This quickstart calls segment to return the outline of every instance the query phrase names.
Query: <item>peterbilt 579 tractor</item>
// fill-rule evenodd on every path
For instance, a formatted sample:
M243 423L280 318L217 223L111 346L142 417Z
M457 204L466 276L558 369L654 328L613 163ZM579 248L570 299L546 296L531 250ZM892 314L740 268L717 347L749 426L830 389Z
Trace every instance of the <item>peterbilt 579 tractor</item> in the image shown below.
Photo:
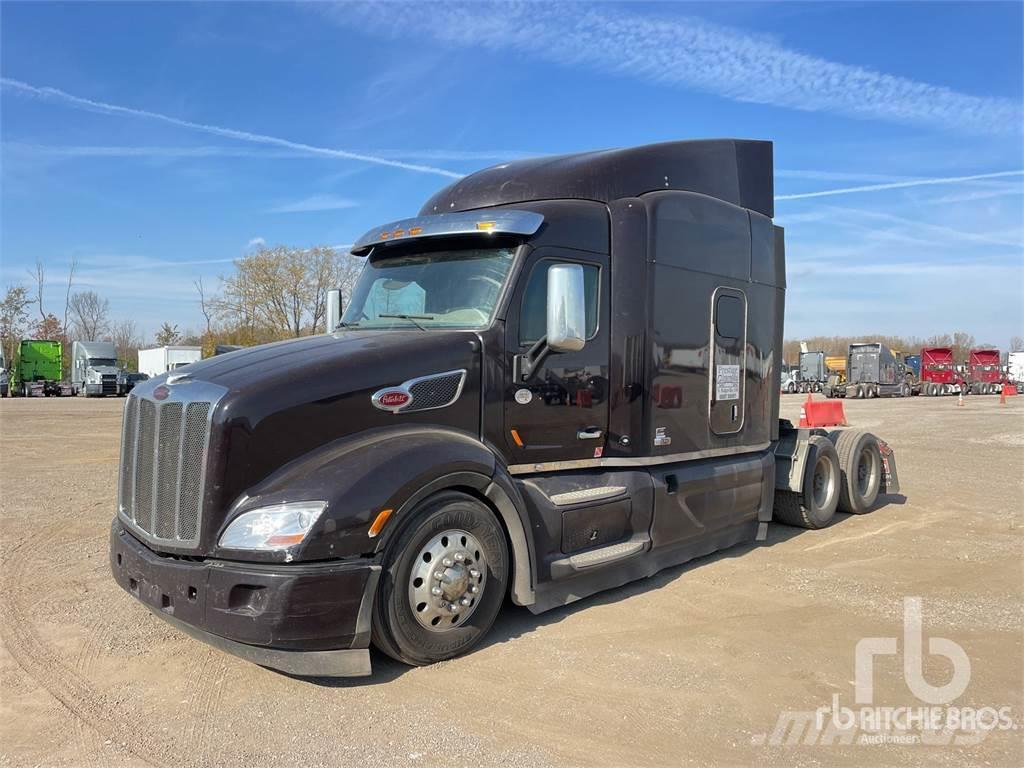
M117 582L157 615L197 637L256 663L297 675L369 675L371 646L410 665L428 664L467 652L483 640L506 598L537 613L655 573L661 569L763 536L771 520L808 528L826 527L838 509L862 514L898 487L893 451L867 431L797 429L778 415L785 287L784 231L773 225L772 144L758 141L717 140L680 142L513 162L480 171L441 189L416 216L370 229L351 250L366 262L341 321L326 334L235 351L136 384L125 406L118 505L111 532L110 561Z

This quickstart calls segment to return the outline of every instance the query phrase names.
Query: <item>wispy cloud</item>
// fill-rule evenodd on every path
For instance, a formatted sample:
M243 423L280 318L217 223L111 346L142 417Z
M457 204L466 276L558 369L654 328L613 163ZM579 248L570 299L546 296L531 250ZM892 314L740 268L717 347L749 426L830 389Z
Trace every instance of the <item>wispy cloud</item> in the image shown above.
M213 158L217 157L234 158L289 159L306 158L323 158L323 153L292 149L260 149L245 147L211 146L65 145L45 145L21 142L8 141L1 144L3 151L57 158L143 158L166 159ZM358 154L375 156L381 159L411 161L419 160L440 161L505 161L537 156L543 154L519 150L486 150L430 149L388 149L364 149ZM813 178L842 180L845 175L837 176L827 174ZM848 178L845 180L876 180L860 178Z
M1024 175L1024 170L1010 170L1005 171L965 176L922 179L860 186L785 195L777 195L774 200L795 200L840 195L924 186L960 183L982 180L1011 177Z
M363 153L322 147L272 136L186 120L157 112L118 105L77 96L55 88L37 86L21 81L8 78L0 78L0 86L17 92L52 101L76 108L100 113L149 119L234 140L299 151L325 156L365 162L412 171L433 174L451 178L461 178L462 174L432 166L395 160Z
M356 207L358 203L352 200L329 194L317 194L289 203L279 205L269 209L268 213L297 213L327 211Z
M671 16L661 13L644 15L599 4L517 2L485 4L345 4L328 11L340 24L374 29L385 35L428 35L446 45L509 50L572 67L583 67L651 82L700 90L736 100L977 134L1019 134L1024 117L1021 103L1011 99L979 97L854 65L835 62L788 48L776 41L695 18Z

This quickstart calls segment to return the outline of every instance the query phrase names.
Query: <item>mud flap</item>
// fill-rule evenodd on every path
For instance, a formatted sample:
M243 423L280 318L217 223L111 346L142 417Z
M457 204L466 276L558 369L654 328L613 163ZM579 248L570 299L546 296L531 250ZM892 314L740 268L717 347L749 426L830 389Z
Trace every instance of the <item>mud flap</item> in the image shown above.
M900 488L894 451L884 440L877 439L878 446L880 453L882 462L883 476L882 480L883 490L886 494L894 494L900 492Z

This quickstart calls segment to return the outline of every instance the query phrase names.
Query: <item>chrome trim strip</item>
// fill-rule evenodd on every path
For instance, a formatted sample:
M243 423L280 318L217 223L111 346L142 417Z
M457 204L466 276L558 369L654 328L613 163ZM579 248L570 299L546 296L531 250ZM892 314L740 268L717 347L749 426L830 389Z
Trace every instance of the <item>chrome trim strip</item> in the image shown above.
M487 236L497 233L529 236L537 232L543 222L543 216L537 212L511 209L495 209L430 215L399 220L372 229L359 238L351 249L351 253L360 256L367 255L372 246L440 236L467 235ZM492 225L485 229L477 227L482 221ZM420 230L413 234L409 234L411 230Z
M407 380L399 385L380 389L371 396L371 402L377 408L397 414L404 412L421 412L448 407L457 402L462 393L467 376L467 369L457 369L449 371L426 375ZM409 409L416 402L410 388L419 383L433 379L442 378L457 375L461 376L454 396L447 402L441 405L422 408ZM408 395L409 399L400 406L394 407L382 404L379 400L384 394L400 391Z
M510 474L517 475L556 471L602 467L631 467L636 468L692 460L758 452L770 448L771 442L747 446L739 446L684 452L661 456L586 459L513 465L507 468Z

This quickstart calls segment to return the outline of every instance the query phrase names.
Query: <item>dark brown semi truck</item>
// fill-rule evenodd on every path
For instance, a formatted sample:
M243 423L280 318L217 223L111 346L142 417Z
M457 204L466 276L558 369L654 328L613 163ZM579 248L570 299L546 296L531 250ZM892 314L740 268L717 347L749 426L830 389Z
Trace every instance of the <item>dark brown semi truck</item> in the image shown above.
M426 664L465 653L483 639L506 598L537 613L763 535L771 519L815 529L827 525L837 510L868 512L880 493L897 491L894 456L884 443L865 432L796 429L778 417L785 285L784 232L773 224L772 144L716 139L519 161L480 171L439 191L415 217L374 228L352 248L366 263L341 322L328 334L240 350L137 384L125 405L118 509L111 533L111 567L121 586L174 626L253 662L297 675L369 675L369 645L408 664Z

